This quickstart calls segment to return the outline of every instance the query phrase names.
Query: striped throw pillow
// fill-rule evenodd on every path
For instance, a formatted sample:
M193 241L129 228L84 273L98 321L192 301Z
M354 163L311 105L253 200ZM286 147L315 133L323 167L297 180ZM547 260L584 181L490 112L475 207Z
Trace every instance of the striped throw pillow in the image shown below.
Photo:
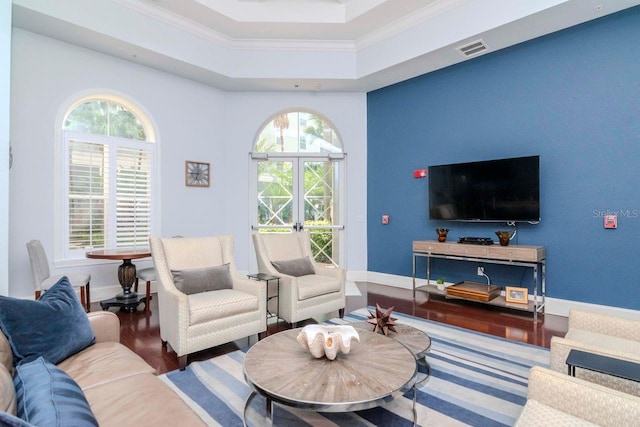
M76 382L67 374L56 366L39 356L38 358L30 361L26 360L20 363L16 368L14 379L17 401L17 413L18 417L34 425L41 427L54 427L73 426L80 427L99 426L82 391Z

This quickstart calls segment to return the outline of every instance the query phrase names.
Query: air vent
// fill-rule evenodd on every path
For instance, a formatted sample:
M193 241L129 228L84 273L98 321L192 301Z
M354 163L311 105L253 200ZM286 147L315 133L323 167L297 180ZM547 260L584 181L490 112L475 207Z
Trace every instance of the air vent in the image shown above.
M469 57L477 55L486 51L489 49L485 42L481 39L480 39L459 47L455 49L461 52L464 56Z

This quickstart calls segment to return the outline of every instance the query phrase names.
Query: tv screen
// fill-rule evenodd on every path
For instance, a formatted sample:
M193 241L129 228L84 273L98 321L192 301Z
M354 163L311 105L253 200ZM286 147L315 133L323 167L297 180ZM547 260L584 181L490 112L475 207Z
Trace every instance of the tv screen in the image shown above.
M540 220L539 201L539 156L523 157L433 166L428 167L429 193L429 219L434 220L511 222L516 221L536 222Z

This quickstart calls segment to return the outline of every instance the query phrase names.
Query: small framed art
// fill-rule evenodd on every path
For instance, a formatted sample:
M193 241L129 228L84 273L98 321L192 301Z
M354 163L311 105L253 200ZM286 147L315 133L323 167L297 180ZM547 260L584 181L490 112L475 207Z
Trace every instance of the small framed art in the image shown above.
M187 186L204 187L210 187L210 163L199 162L191 161L185 161L185 182Z
M511 303L528 304L528 288L512 287L507 286L505 289L505 296L506 302Z

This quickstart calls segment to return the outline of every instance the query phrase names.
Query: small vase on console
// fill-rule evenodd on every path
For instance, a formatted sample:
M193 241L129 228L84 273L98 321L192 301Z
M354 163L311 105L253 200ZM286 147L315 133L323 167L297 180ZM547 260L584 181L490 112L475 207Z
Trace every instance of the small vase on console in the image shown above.
M435 229L438 235L438 241L441 242L446 242L447 234L449 230L450 229L444 228L437 228Z
M513 237L514 233L513 231L495 231L495 234L498 236L500 245L503 246L508 246L511 238Z

